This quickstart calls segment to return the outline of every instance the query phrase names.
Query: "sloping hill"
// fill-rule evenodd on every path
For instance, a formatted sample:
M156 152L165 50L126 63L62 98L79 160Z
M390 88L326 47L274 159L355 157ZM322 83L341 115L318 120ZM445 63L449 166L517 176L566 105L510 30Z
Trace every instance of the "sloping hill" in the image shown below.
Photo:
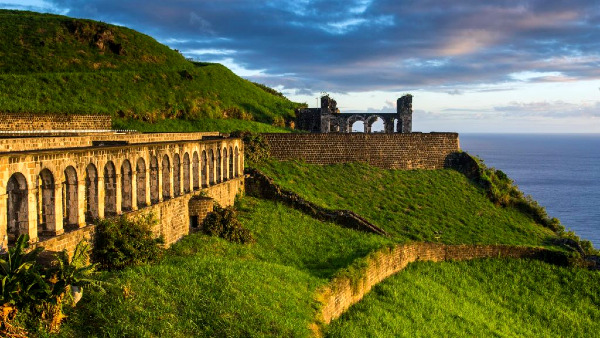
M234 118L282 125L294 116L293 110L299 105L269 89L241 78L222 65L187 61L182 55L148 36L127 28L89 20L75 19L63 16L17 11L0 10L0 111L15 112L95 113L110 114L125 121L131 119L152 122L168 119Z

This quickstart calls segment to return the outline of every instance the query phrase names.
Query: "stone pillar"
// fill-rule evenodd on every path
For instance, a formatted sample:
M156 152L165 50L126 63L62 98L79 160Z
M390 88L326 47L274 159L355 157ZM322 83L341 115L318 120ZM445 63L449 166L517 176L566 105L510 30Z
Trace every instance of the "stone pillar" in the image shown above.
M105 190L104 177L99 175L98 175L98 217L100 218L104 218L105 216Z
M397 100L397 114L399 121L402 121L401 129L398 129L399 132L404 133L412 133L412 112L413 114L412 105L412 95L408 94L403 96Z
M366 119L363 123L364 125L364 133L371 133L371 126L367 123Z
M78 181L77 185L78 193L77 198L78 196L78 224L79 228L85 227L86 225L85 215L86 203L86 185L85 178L83 179Z
M170 187L169 185L170 191L170 197L171 199L175 197L175 193L174 192L175 188L173 182L174 184L174 171L173 158L171 158L170 161L169 165L170 165L169 181Z
M38 216L37 209L37 199L36 197L37 193L37 189L29 189L27 194L28 202L28 227L26 232L30 238L29 242L34 243L38 241L37 216ZM22 226L20 223L19 226L22 230L26 230L21 228ZM20 233L25 233L24 231Z
M137 187L138 189L137 182L137 170L133 170L133 168L132 167L131 178L131 211L136 210L138 209L137 202Z
M63 205L62 184L54 184L54 198L55 196L54 205L55 217L53 230L51 228L51 235L59 235L64 233L64 224Z

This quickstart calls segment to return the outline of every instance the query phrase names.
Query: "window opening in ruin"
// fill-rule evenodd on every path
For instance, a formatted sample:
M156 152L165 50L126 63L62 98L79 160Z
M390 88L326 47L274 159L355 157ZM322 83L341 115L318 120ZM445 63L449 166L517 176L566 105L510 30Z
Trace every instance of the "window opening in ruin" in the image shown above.
M104 190L105 188L104 213L105 217L111 217L117 215L117 207L116 198L117 192L116 183L116 170L114 165L112 161L108 161L104 168Z
M181 174L180 176L181 170L181 164L180 155L176 153L173 158L173 193L174 197L180 196L181 194Z
M132 169L129 160L124 160L121 169L121 211L131 211L133 203L132 200L132 188L133 190L132 183Z
M228 179L228 156L227 149L225 146L223 149L223 181L227 181Z
M89 164L86 169L85 182L86 193L85 194L86 202L85 204L86 208L85 212L86 222L90 223L99 217L98 206L98 173L96 168L94 164Z
M190 191L190 158L188 153L187 152L184 154L183 165L183 189L185 193L189 193Z
M195 150L192 157L192 166L193 186L193 190L199 190L200 186L199 171L199 159L198 154Z
M235 170L235 177L239 177L239 163L240 165L239 158L239 151L237 145L235 148L235 164L234 162Z
M7 211L6 215L7 219L7 229L8 245L13 245L20 234L27 234L29 229L28 204L28 191L27 182L24 176L20 173L15 173L8 179L6 194L7 192Z
M215 183L215 158L214 153L212 149L210 149L209 152L209 183L210 185L214 185Z
M37 198L38 222L38 237L45 235L50 235L56 228L55 197L55 191L54 178L49 169L43 169L38 176Z
M65 179L62 190L63 192L63 210L64 222L65 228L69 228L78 227L78 216L79 212L78 197L78 188L77 173L74 167L70 166L65 169L64 173Z
M146 207L146 167L145 162L143 158L138 158L136 165L136 186L137 204L138 208Z
M365 123L362 121L359 120L354 122L351 125L351 132L355 132L353 133L360 132L365 132Z
M168 155L164 155L162 163L162 186L163 200L167 200L171 198L171 193L170 170L170 163Z
M222 161L221 152L220 148L217 148L216 170L216 182L219 183L222 181Z
M385 125L384 121L381 117L377 116L370 118L367 124L367 132L374 133L384 133L385 131Z
M231 146L229 150L230 155L229 160L229 177L232 178L234 177L234 154L233 149Z
M152 156L150 162L150 190L151 204L155 204L159 202L159 167L158 160L156 156Z
M202 187L204 188L208 186L208 173L207 169L208 165L207 155L205 150L203 150L202 153L202 164L201 173Z

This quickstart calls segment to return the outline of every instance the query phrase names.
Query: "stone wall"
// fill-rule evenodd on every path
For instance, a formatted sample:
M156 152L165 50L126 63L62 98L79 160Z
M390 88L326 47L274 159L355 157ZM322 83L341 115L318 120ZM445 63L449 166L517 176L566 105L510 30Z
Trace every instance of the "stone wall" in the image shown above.
M272 157L279 160L303 160L309 163L323 165L350 162L362 162L388 169L439 169L448 166L449 159L455 153L460 150L458 133L421 133L399 134L327 133L325 134L262 134L270 145Z
M239 177L227 181L204 189L200 192L191 193L178 197L132 212L124 213L125 216L132 219L149 213L152 213L159 223L154 227L153 232L164 237L166 247L171 245L192 231L189 209L188 205L191 200L196 198L202 194L207 196L218 203L223 206L228 206L233 205L236 195L244 192L244 177ZM95 231L95 225L90 224L82 228L66 232L60 235L35 243L34 246L41 246L50 251L61 251L66 248L71 254L78 242L85 238L93 244L93 238ZM204 219L197 219L200 223Z
M0 112L0 131L21 131L76 130L111 130L111 117L107 115L47 114L21 113L8 113Z
M328 324L346 311L349 307L362 299L374 286L388 277L402 270L410 263L417 261L448 261L453 260L457 261L481 258L525 258L538 259L561 265L567 265L567 259L564 253L541 248L501 245L449 245L430 243L414 243L405 245L399 245L393 248L386 248L372 254L365 258L366 263L358 275L353 277L343 276L334 278L319 291L316 298L321 302L322 306L318 315L317 322Z
M136 144L179 141L192 141L210 139L215 139L220 136L220 132L201 132L179 133L150 133L124 134L111 132L81 135L41 137L23 137L1 138L7 135L0 134L0 149L0 153L11 152L40 150L61 149L91 147L94 143L105 142L120 142L123 144Z

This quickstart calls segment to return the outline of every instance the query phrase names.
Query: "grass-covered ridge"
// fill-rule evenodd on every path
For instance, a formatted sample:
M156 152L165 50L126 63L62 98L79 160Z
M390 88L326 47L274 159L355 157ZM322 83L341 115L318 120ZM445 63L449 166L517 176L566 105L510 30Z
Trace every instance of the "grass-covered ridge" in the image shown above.
M62 16L29 12L0 10L0 111L11 112L101 113L123 118L154 122L166 119L185 119L189 120L230 118L258 121L281 126L294 117L294 110L298 105L275 92L239 77L222 65L187 61L182 55L148 36L127 28L90 20L76 19Z
M312 165L301 162L287 162L269 161L260 165L260 169L282 186L321 206L334 209L348 209L356 212L389 233L397 241L414 241L441 242L451 244L499 244L544 245L551 238L555 237L554 233L534 222L532 218L514 208L505 208L494 205L489 199L483 189L455 170L413 170L409 171L380 169L364 164L349 164L325 166Z
M326 333L326 337L409 336L595 336L600 328L599 294L600 274L596 271L559 267L538 261L502 259L459 262L446 262L440 263L420 262L409 265L405 270L379 284L360 302L331 324Z

